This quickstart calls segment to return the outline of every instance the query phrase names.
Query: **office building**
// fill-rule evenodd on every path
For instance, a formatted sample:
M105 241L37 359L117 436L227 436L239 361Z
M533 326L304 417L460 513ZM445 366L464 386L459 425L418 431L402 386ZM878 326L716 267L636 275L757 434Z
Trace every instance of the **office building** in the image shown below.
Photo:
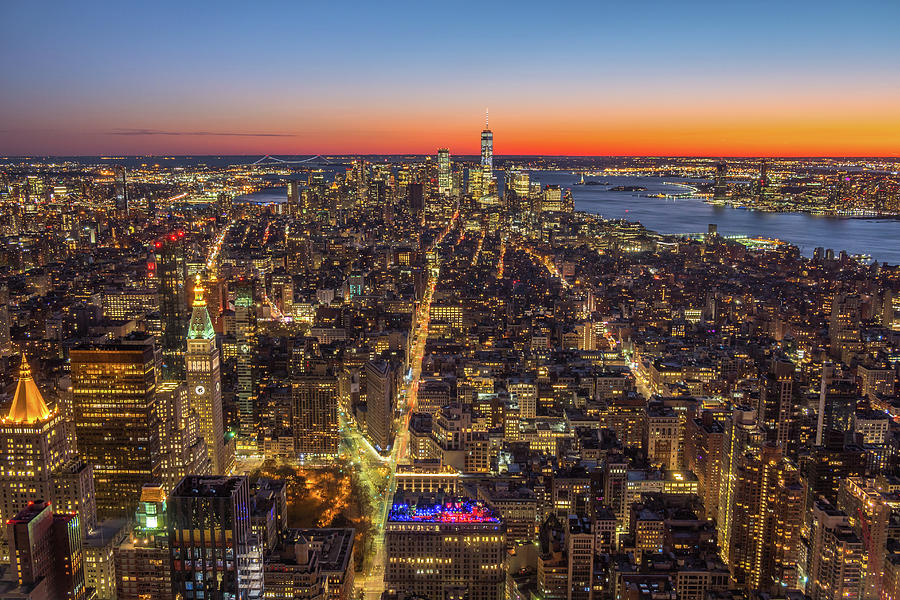
M81 531L76 514L54 514L49 502L33 501L15 515L5 521L10 548L10 566L16 580L0 582L0 598L25 598L31 600L80 600L89 598L84 576Z
M187 600L194 600L214 598L244 600L262 597L263 576L262 565L262 551L258 541L251 533L249 483L247 477L199 476L186 476L167 499L167 521L170 550L172 586L175 595Z
M481 181L483 192L486 196L493 178L493 134L489 127L488 118L486 113L485 129L481 133Z
M395 384L394 380L395 374L391 364L385 361L370 361L365 366L367 413L366 421L367 425L367 434L371 443L379 452L386 453L390 451L393 441L393 417Z
M133 531L115 548L116 600L141 600L171 597L172 591L170 556L168 538L166 498L165 491L162 486L150 484L142 487L140 501L135 515Z
M241 281L235 291L235 301L234 320L237 354L237 378L235 391L238 416L239 434L242 439L242 444L253 446L251 440L256 434L256 418L253 373L253 360L255 353L255 341L251 319L251 313L253 306L253 286L248 282Z
M717 530L719 547L722 560L729 565L729 550L738 492L738 474L741 467L743 455L749 450L759 446L764 439L765 433L757 424L756 412L748 407L742 406L734 409L730 418L726 421L723 442L723 458L720 487Z
M338 419L338 379L323 361L314 363L306 372L296 375L292 382L292 426L295 450L301 462L326 462L336 458L340 444L340 435Z
M49 499L57 510L79 514L80 535L96 523L92 469L74 456L67 438L67 427L61 410L48 408L33 378L29 364L23 355L19 379L8 414L0 422L0 518L4 522L14 516L36 499ZM0 558L7 561L9 557L5 528L0 536Z
M709 519L717 520L723 459L724 428L721 423L715 420L712 412L704 411L700 417L686 420L686 424L684 457L686 468L697 475L699 492L704 508L704 516Z
M205 442L199 434L199 426L197 413L189 407L187 386L184 382L161 382L157 387L157 410L159 427L161 483L166 490L171 490L186 474L200 474L205 475L211 473L211 464Z
M451 169L450 154L449 150L445 148L440 148L437 153L438 173L438 194L445 197L451 195Z
M858 600L861 596L866 560L866 554L864 544L851 527L847 515L824 501L816 501L812 510L812 528L810 533L808 579L805 592L814 600Z
M728 167L726 161L721 161L716 164L716 169L714 183L714 192L713 199L718 202L723 202L727 200L727 175Z
M722 550L727 556L732 578L735 584L748 590L771 591L796 587L798 580L798 564L800 529L802 520L803 493L795 466L784 458L781 445L771 442L765 442L740 456L734 472L734 504L728 538Z
M651 464L669 470L680 469L679 454L681 434L681 425L678 417L672 407L653 404L646 409L644 441L648 459Z
M98 523L83 539L82 543L85 585L94 591L96 600L118 600L116 584L115 559L114 555L116 547L124 540L128 532L128 521L124 519L108 519Z
M161 377L165 379L178 380L184 376L184 348L185 332L188 320L187 305L187 253L186 242L182 231L171 233L155 242L157 287L159 295L159 309L162 322L161 348L163 361Z
M86 463L93 464L98 513L102 518L114 517L125 518L136 508L142 484L161 481L160 427L156 391L156 367L153 343L151 339L137 339L127 342L74 349L70 352L73 408L79 452Z
M471 600L499 600L504 597L505 527L499 516L485 504L467 499L446 499L420 496L404 498L398 495L388 515L385 535L386 557L385 586L388 592L400 595L415 595L428 598L467 598Z

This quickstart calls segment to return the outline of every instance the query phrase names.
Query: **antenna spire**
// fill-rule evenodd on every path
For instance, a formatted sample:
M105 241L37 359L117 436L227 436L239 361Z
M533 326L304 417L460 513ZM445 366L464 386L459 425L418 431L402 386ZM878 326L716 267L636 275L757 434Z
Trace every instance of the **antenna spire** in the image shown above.
M485 128L488 129L489 129L489 115L487 107L485 113L486 113L485 124Z

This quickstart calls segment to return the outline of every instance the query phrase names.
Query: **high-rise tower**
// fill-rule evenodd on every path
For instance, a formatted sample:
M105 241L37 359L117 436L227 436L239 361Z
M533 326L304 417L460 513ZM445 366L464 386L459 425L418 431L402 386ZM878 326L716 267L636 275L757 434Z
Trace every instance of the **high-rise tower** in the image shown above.
M438 166L438 193L442 196L448 196L451 192L451 176L450 153L448 148L442 148L438 150L437 158Z
M86 462L94 465L98 512L104 517L125 517L132 514L138 502L142 484L160 481L162 476L156 384L156 361L152 338L128 340L124 343L74 349L70 351L73 407L79 451Z
M185 600L214 598L244 600L262 597L263 576L261 547L251 528L249 483L247 477L210 477L186 476L170 495L167 502L167 522L169 539L172 588L176 596Z
M727 164L724 160L717 163L714 185L714 201L723 202L727 199L727 184L726 177L728 168Z
M493 134L489 127L487 111L486 116L485 128L481 133L481 156L482 178L482 188L486 194L493 177Z
M162 341L162 352L163 358L162 377L168 380L178 380L184 377L184 339L187 320L186 289L186 278L187 270L186 247L183 232L175 232L155 242L160 314L163 322Z
M198 415L199 431L206 443L214 474L224 474L228 470L223 441L224 435L219 351L215 342L215 331L209 314L204 296L205 291L198 279L194 288L195 297L187 334L186 373L190 405Z
M9 412L0 422L0 518L4 523L28 506L29 502L41 499L50 500L59 511L78 513L81 529L93 527L96 523L96 510L94 502L92 468L74 458L69 444L64 417L61 411L48 408L32 376L30 367L23 356L18 383ZM6 530L0 530L0 558L7 561Z
M236 286L235 299L235 324L237 343L237 359L236 364L237 378L235 391L239 422L239 430L243 445L249 443L256 433L253 375L253 361L254 347L251 320L251 312L253 304L253 287L251 283L242 281Z

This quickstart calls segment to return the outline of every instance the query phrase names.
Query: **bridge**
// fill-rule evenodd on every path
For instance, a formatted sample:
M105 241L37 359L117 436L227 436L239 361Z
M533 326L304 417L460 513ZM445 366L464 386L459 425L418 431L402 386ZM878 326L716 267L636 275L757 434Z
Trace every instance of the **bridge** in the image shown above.
M249 166L271 166L276 167L281 166L307 164L342 164L344 161L336 161L320 155L316 155L302 160L286 160L275 157L271 155L266 155L247 165ZM320 159L314 163L315 159Z

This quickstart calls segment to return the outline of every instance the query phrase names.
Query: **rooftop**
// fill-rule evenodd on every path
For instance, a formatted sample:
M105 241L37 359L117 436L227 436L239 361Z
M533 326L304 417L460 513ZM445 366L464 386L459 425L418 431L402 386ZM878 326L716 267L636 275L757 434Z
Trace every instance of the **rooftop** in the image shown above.
M491 508L481 502L470 500L449 500L442 503L433 503L429 502L418 504L396 503L392 506L388 516L388 521L397 522L444 523L499 523L500 519Z

